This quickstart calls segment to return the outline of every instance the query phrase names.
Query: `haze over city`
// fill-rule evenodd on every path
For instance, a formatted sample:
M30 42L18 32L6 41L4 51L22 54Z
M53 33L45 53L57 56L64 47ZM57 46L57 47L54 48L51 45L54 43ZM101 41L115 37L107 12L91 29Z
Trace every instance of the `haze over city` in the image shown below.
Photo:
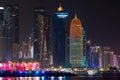
M70 21L72 17L73 19L75 12L76 12L81 21L83 26L85 29L87 37L87 40L91 40L91 42L95 45L101 45L110 46L115 52L115 53L119 54L120 50L119 51L120 39L119 37L120 31L119 32L120 26L119 22L120 14L120 6L118 1L106 1L102 0L96 1L84 0L10 0L1 0L0 4L2 5L9 4L19 4L20 10L20 41L24 41L23 40L27 41L29 36L30 36L33 24L34 18L34 8L41 6L46 8L47 10L51 15L52 17L55 13L55 11L56 11L59 4L60 3L61 3L65 11L69 12L70 18L69 16ZM52 26L52 23L51 24Z

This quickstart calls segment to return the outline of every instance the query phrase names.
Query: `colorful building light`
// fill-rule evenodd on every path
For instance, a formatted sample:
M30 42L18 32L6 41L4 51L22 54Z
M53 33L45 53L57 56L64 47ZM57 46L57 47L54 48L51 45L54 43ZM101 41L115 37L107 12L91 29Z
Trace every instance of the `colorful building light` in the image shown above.
M84 63L83 65L83 48L82 33L82 24L79 18L78 19L76 15L74 16L76 17L72 19L70 26L70 63L72 66L73 67L83 67Z

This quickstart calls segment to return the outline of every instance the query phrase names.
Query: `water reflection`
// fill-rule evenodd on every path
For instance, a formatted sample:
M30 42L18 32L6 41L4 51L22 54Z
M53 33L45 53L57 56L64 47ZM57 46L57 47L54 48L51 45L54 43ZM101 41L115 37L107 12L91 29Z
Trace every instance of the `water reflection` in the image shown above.
M84 77L79 76L75 77L77 76L71 77L73 76L69 77L62 76L56 77L52 76L50 77L46 77L42 76L44 77L0 77L0 80L108 80L110 79L105 79L101 77L97 76L99 77L92 76L90 77L84 76L86 77L82 76ZM113 78L115 79L111 79L114 80L120 80L116 78Z
M55 76L50 77L46 77L42 76L43 77L0 77L0 80L67 80L67 78L65 77L59 76L61 77L53 77Z
M51 80L54 80L54 76L53 77L52 75Z

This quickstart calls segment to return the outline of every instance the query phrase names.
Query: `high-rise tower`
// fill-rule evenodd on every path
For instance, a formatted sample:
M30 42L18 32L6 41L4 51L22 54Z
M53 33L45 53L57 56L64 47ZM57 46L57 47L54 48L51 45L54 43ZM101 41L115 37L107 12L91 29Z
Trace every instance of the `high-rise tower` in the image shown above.
M90 56L89 54L89 64L91 64L87 67L96 68L100 68L101 66L101 47L99 46L95 46L91 47L90 55L91 54Z
M66 64L66 59L68 59L66 55L67 55L66 52L66 43L67 33L66 35L68 27L67 22L68 12L65 12L62 7L60 3L60 6L58 8L56 13L55 13L53 25L54 37L54 47L53 60L54 66L65 66Z
M86 33L84 27L82 27L82 34L83 46L83 66L86 67L87 67L86 58L87 54L86 56Z
M3 22L4 24L3 20L4 18L3 17L4 13L3 15L4 7L0 7L0 61L3 61L5 59L3 57L5 52L4 43L4 34L3 36L4 32L4 27Z
M0 56L2 56L0 59L0 61L6 62L4 61L13 61L17 56L18 51L17 49L19 42L19 26L18 15L19 11L18 13L19 9L18 6L7 6L3 8L1 6L0 11L0 45L1 43L0 48Z
M79 18L78 19L76 15L75 14L75 18L72 19L70 26L70 63L72 66L73 67L83 67L83 48L82 33L82 24Z
M106 46L104 46L102 50L103 51L102 54L103 52L102 59L102 63L103 61L102 65L104 65L101 67L106 68L110 66L113 66L113 57L114 53L112 49L110 47Z
M18 61L18 57L19 47L19 6L15 5L17 6L13 6L12 9L11 18L12 16L12 49L13 47L12 52L12 61Z
M33 29L33 36L34 40L33 44L34 48L33 47L34 53L33 57L34 55L34 61L35 61L39 62L41 66L40 66L41 68L48 67L49 65L49 61L50 61L49 59L51 52L52 54L51 50L52 52L51 47L52 49L51 44L51 37L50 22L50 16L47 12L46 9L42 8L36 8L34 12L34 14L35 18L34 16L35 22L34 20L35 24L35 25Z

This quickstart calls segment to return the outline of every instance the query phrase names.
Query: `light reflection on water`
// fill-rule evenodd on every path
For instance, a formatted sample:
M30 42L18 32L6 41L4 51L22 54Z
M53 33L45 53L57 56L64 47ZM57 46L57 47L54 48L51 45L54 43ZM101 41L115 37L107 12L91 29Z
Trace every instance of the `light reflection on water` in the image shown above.
M0 80L67 80L67 78L65 77L59 76L61 77L57 77L51 76L52 77L47 77L41 76L43 77L0 77Z
M73 77L71 76L71 77L59 76L59 77L54 77L54 76L51 76L51 77L44 77L44 76L43 77L0 77L0 80L109 80L109 79L103 79L103 78L101 78L98 76L99 77L91 76L91 77L81 77L81 76L75 76ZM120 79L116 79L116 78L112 79L112 80L120 80ZM111 80L111 79L110 80Z

